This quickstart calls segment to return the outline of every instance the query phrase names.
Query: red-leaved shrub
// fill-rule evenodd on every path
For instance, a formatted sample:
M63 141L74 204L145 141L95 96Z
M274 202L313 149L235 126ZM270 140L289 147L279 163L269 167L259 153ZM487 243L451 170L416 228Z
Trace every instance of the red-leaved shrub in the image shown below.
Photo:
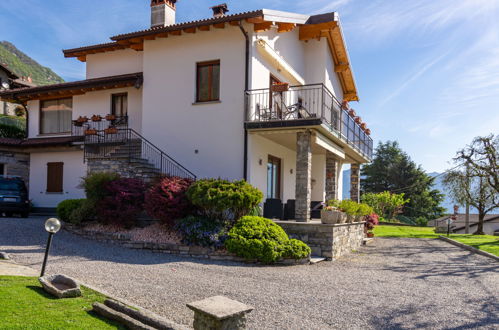
M139 179L125 178L121 178L116 180L109 182L104 185L104 189L108 192L107 196L97 203L97 209L98 220L105 224L112 224L122 226L129 229L135 225L138 217L143 210L144 200L144 192L146 187L143 181Z
M368 229L366 230L370 230L374 229L375 226L379 224L379 216L375 213L373 213L365 217L365 222L366 220L365 227Z
M186 192L193 182L194 180L176 177L165 177L160 180L147 191L145 195L145 209L148 215L159 220L166 225L173 227L176 220L183 218L192 213L193 207L186 195Z

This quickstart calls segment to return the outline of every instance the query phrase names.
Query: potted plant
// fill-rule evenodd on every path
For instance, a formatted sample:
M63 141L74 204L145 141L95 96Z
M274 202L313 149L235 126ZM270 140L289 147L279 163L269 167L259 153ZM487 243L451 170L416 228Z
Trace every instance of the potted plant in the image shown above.
M356 116L355 118L355 122L358 124L361 124L362 120L360 116Z
M365 131L367 128L367 124L364 122L362 122L360 126L361 126L361 129Z
M355 218L359 207L359 203L356 202L351 200L344 200L340 202L339 207L346 213L347 217L346 221L347 223L351 223L355 222Z
M355 118L356 114L355 110L354 109L350 109L348 112L351 117L354 118Z
M365 232L367 237L370 238L374 237L374 233L373 230L375 226L379 224L379 216L375 213L373 213L365 217L366 222L365 225Z
M346 215L341 208L337 207L339 206L339 201L333 200L332 200L328 202L328 204L323 207L321 211L321 222L324 224L329 224L344 223L346 220Z
M348 110L349 108L349 106L348 101L344 100L341 105L341 108L344 110Z
M116 120L116 115L114 114L109 114L105 116L105 119L108 121L112 121Z
M355 218L355 222L360 222L365 221L365 218L369 215L373 213L375 211L368 205L363 203L359 203L356 211Z
M98 130L94 129L88 128L90 129L86 129L84 133L84 134L88 136L93 135L97 135L97 131Z
M81 123L83 123L88 122L88 118L85 116L79 116L76 121L76 122Z
M104 128L104 133L107 134L116 134L118 133L118 129L116 127L112 126L110 127L109 127L105 129Z
M371 134L371 131L368 127L365 131L366 134L369 135Z
M280 82L282 83L276 83L271 86L271 91L274 92L284 92L289 90L289 83L284 83Z
M74 120L73 123L73 125L77 127L81 127L83 126L83 122L77 121L79 120Z
M94 122L98 122L102 121L102 117L99 115L93 115L91 118L92 121Z

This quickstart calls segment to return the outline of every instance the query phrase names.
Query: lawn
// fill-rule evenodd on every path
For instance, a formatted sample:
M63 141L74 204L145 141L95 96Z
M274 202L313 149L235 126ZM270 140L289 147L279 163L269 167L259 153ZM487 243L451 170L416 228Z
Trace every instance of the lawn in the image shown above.
M447 235L439 233L435 233L433 227L423 227L401 226L376 226L374 230L375 236L382 237L399 237L422 238L438 238L439 235ZM450 238L460 242L479 249L493 254L499 256L499 236L483 235L472 235L450 234Z
M67 299L57 299L48 294L44 291L36 278L24 277L0 276L0 300L1 304L0 313L0 328L5 329L123 329L115 323L106 320L91 312L93 302L102 302L107 298L99 293L82 286L83 297Z

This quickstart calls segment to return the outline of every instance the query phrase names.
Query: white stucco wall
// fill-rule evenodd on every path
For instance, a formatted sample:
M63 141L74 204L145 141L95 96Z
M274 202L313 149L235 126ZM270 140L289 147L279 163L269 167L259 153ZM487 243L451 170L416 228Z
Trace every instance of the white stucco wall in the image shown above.
M254 186L261 190L264 194L264 201L267 197L267 164L269 155L280 158L282 170L281 177L281 199L285 202L289 199L295 199L295 186L296 152L259 135L253 134L249 134L249 153L251 156L249 159L249 182ZM289 134L290 138L296 139L296 134ZM259 164L260 158L262 161L262 165Z
M133 87L128 88L112 89L87 93L83 95L77 95L73 97L73 119L76 119L80 116L86 116L90 118L93 114L103 115L111 114L111 104L112 94L128 93L128 105L129 126L140 133L142 128L142 89L137 89Z
M180 37L171 36L165 39L159 39L145 42L144 60L143 113L143 135L152 142L199 177L219 177L231 179L243 179L244 135L245 39L239 28L227 25L225 29L213 29L208 32L199 31L195 34L185 34ZM220 103L192 104L195 100L196 82L196 63L219 59L221 64Z
M86 78L88 79L132 73L142 72L143 66L143 52L139 52L131 49L126 49L124 50L119 50L111 52L88 55L86 62Z
M312 154L312 171L311 175L312 183L312 188L311 197L312 201L325 201L325 186L326 172L326 168L325 164L326 158L325 154Z
M58 203L66 199L83 198L85 197L83 190L78 188L81 178L86 175L86 166L83 161L83 151L63 151L59 152L30 153L30 175L29 196L33 203L33 207L56 207ZM47 183L47 162L63 162L63 193L46 193Z

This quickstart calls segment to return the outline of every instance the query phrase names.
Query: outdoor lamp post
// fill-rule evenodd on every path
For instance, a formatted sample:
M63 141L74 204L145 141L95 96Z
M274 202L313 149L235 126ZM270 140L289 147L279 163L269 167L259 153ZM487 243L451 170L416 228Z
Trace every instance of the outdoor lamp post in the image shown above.
M53 235L59 231L61 227L61 224L59 220L55 218L49 218L45 223L45 229L49 234L46 249L40 277L43 277L45 272L46 264L50 248Z

